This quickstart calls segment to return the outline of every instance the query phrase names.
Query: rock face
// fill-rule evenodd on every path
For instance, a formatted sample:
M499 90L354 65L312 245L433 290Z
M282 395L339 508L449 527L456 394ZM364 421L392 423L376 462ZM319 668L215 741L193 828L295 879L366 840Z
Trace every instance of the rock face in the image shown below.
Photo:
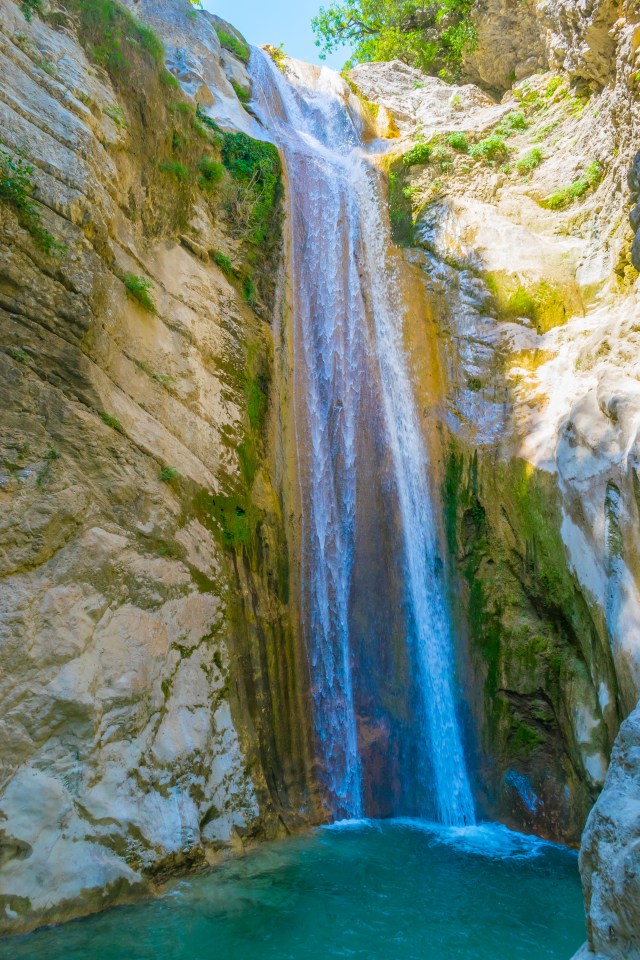
M12 0L0 0L0 163L6 186L9 161L21 169L25 193L0 204L0 662L0 933L85 912L149 889L170 872L211 862L257 837L289 829L314 812L307 786L306 724L298 704L303 683L288 598L288 553L277 479L282 472L282 437L270 409L274 373L271 320L278 312L275 283L280 267L278 155L268 154L273 199L257 254L247 224L255 223L251 188L221 163L223 149L243 149L250 158L260 145L202 125L190 100L157 60L149 36L124 19L117 58L99 54L79 4L68 3L29 23ZM258 125L243 109L228 81L217 35L206 18L192 19L188 0L150 4L166 29L170 70L216 119L253 133ZM24 204L33 188L38 215L26 215ZM189 64L179 53L189 44Z
M589 818L583 839L580 861L589 920L589 943L596 957L622 959L640 955L640 710L636 710L623 724L613 753L611 767L603 790Z

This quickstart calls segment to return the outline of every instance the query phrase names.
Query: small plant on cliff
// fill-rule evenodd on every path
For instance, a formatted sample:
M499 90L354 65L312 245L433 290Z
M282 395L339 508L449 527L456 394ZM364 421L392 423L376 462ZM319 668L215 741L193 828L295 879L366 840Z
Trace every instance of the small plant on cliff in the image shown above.
M236 82L232 81L232 86L237 97L241 104L245 107L247 107L250 101L251 97L250 93L243 88Z
M60 459L60 454L54 449L50 449L45 456L45 462L43 467L39 471L36 478L36 482L39 487L42 487L49 479L51 475L53 463Z
M570 204L575 200L580 198L599 183L602 178L603 169L599 162L593 161L585 170L582 175L568 185L550 195L542 201L541 205L550 209L560 209Z
M189 171L185 165L177 161L167 161L159 164L158 170L172 177L179 182L185 182L189 176Z
M151 293L153 289L152 281L127 271L121 278L125 286L128 295L139 303L144 309L153 314L157 313L157 309Z
M122 128L127 127L127 121L122 107L115 104L108 104L104 109L104 114L114 121L117 127Z
M270 45L266 46L265 49L268 54L281 72L285 73L285 68L286 56L284 52L284 44L281 44L277 47Z
M405 153L402 159L405 166L411 166L425 164L429 161L431 153L431 146L424 140L422 139L417 142L413 148Z
M479 141L470 148L469 153L472 158L484 160L489 163L496 161L505 160L508 156L508 150L504 138L498 134L495 133Z
M174 467L164 466L160 471L158 475L158 479L162 482L169 483L180 479L181 475Z
M237 37L221 29L216 28L217 35L223 48L224 48L233 54L246 64L249 60L250 56L250 48Z
M34 13L40 13L42 8L41 0L24 0L21 4L21 9L25 18L29 22L31 23Z
M19 154L13 158L8 152L0 150L0 199L13 208L21 226L29 232L39 247L49 254L65 252L66 247L58 242L42 225L39 209L32 197L34 187L32 179L34 168Z
M100 411L100 417L105 424L118 432L123 432L122 424L117 417L111 415L104 411Z
M495 132L504 137L508 137L513 133L517 131L522 131L526 129L527 123L525 116L521 111L512 111L505 115L497 126Z
M454 131L447 135L446 140L449 146L458 151L466 153L469 149L469 142L466 134L460 131Z
M230 259L220 251L214 251L212 254L212 259L216 264L228 278L235 277L236 271Z
M531 172L541 164L543 159L542 151L538 148L534 147L527 152L522 158L517 161L516 168L520 175L525 175Z
M199 180L200 186L206 189L210 188L220 181L224 175L224 166L216 160L206 156L201 159L199 166Z

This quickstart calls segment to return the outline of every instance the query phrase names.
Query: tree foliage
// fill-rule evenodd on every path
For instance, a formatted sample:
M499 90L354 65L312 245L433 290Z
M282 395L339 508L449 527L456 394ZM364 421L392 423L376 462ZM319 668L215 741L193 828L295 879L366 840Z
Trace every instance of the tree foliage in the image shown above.
M439 73L446 77L454 77L459 70L465 52L472 50L476 43L476 31L470 15L476 0L436 0L426 3L415 0L348 0L341 2L336 1L327 7L322 7L312 23L322 57L346 45L352 48L352 62L387 61L396 58L430 73Z

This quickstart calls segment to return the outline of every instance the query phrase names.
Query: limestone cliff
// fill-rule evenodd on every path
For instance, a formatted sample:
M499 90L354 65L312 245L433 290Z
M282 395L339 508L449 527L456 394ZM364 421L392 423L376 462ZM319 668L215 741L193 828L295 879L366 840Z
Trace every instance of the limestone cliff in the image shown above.
M166 58L156 35L115 5L60 0L25 20L26 5L0 0L0 659L0 931L6 932L84 912L148 889L176 870L203 865L257 837L292 828L313 809L307 785L306 724L298 705L303 678L288 600L288 555L280 489L283 440L274 409L273 318L278 315L282 236L280 161L274 147L257 142L258 126L237 97L248 88L241 41L224 53L214 25L181 0L165 4Z

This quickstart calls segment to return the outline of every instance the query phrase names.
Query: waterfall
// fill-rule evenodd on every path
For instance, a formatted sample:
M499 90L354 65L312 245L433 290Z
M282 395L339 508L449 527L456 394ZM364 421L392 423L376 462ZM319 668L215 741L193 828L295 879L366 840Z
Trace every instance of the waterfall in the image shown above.
M416 796L418 809L449 825L473 823L474 811L456 708L452 635L429 478L428 462L403 341L403 312L393 298L399 287L389 260L389 229L382 210L379 176L362 142L359 115L348 108L349 90L337 73L288 60L286 76L262 50L253 50L250 65L256 111L283 154L287 175L290 219L294 413L302 512L302 603L322 785L333 816L352 818L368 813L362 743L367 739L358 704L366 705L378 744L369 750L379 768L387 739L396 743L400 766L398 796ZM386 608L401 618L412 688L407 694L414 708L411 720L395 721L385 701L387 652L365 654L354 641L354 593L360 557L366 555L378 571L378 584L397 566L403 589L399 602L385 604L373 593L360 602L357 619L362 646L370 635L390 640L385 634ZM371 530L374 497L381 506L381 523L390 544L388 563L377 543L358 535L366 513ZM367 669L379 674L377 687L366 680Z

